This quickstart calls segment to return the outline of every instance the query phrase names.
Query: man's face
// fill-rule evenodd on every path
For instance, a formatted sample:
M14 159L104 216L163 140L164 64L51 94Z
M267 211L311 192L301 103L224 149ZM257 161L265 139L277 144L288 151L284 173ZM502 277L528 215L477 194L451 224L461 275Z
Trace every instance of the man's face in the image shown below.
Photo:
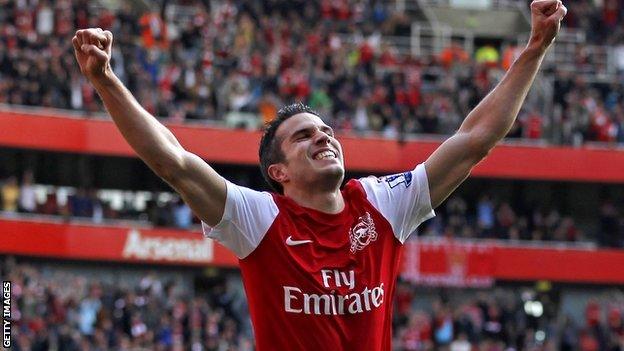
M333 130L322 121L318 116L308 113L300 113L288 119L281 124L276 132L276 138L279 142L286 161L276 165L282 173L282 179L277 179L283 186L289 183L295 186L302 186L317 185L323 187L339 187L344 176L344 163L341 145L334 137Z

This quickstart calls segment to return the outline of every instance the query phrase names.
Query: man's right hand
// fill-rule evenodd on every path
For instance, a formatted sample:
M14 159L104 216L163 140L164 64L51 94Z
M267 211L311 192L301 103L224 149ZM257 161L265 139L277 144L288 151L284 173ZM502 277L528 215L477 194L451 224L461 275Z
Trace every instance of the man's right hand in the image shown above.
M112 71L110 66L111 52L113 37L111 31L105 31L100 28L90 28L88 29L78 30L72 40L76 58L80 67L81 72L91 81L105 76Z

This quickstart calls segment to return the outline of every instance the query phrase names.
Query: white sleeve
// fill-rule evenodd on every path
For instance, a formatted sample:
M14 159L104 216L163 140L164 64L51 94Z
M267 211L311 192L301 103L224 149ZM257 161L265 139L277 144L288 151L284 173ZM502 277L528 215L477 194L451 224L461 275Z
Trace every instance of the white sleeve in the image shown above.
M226 180L227 195L225 207L222 219L216 226L211 227L202 221L202 227L205 236L215 240L229 249L241 260L251 253L258 246L272 224L279 211L277 206L270 193L264 192L260 192L244 187L238 186Z
M414 170L407 172L378 178L373 176L359 179L367 195L368 201L388 220L392 227L395 236L402 244L421 223L435 216L435 212L432 210L427 176L424 164L419 164Z

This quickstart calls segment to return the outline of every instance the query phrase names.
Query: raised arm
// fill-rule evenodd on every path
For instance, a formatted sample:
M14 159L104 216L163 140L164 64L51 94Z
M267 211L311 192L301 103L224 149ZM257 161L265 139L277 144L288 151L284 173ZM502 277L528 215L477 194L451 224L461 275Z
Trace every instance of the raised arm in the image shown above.
M82 72L95 88L102 99L106 108L120 131L126 140L144 162L159 176L172 186L183 198L198 217L211 226L219 222L223 214L226 196L225 180L198 156L185 150L170 131L145 110L141 106L112 71L110 64L113 37L110 32L91 28L93 29L78 30L72 40L76 58Z
M473 167L483 159L490 151L509 131L529 91L548 48L552 43L560 27L560 22L568 11L560 0L536 0L531 3L531 15L532 27L530 39L526 47L498 85L484 98L466 118L456 133L442 144L424 163L429 181L431 201L434 208L441 204L468 176Z

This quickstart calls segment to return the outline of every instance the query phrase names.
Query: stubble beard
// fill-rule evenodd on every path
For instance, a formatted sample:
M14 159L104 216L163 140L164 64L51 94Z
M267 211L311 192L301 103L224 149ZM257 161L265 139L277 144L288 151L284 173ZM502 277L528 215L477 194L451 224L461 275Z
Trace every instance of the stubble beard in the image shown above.
M320 191L334 191L340 188L341 185L344 178L345 172L343 167L332 167L331 169L325 170L319 174L317 180L313 186Z

